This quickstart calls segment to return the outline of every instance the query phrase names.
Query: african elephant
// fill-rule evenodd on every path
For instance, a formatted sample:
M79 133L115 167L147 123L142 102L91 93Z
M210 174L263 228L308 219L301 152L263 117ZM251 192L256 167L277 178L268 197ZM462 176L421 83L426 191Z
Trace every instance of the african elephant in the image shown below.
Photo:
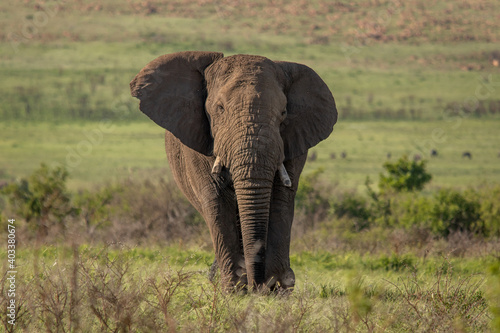
M295 283L295 277L290 265L289 253L291 228L294 212L294 200L300 175L306 161L308 149L329 136L338 117L334 99L326 84L313 70L304 65L290 62L272 61L262 56L240 55L225 57L221 53L192 51L163 55L147 64L130 83L131 95L140 99L140 110L166 130L165 139L166 152L175 181L189 200L204 218L209 228L223 283L226 288L263 289L292 288Z

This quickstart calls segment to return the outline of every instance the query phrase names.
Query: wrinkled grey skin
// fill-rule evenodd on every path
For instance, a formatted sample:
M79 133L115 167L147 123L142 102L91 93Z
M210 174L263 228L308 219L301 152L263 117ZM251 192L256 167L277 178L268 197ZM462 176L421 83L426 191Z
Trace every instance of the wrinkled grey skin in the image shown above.
M182 52L159 57L146 65L130 83L132 95L140 100L140 109L160 126L166 129L165 140L167 156L176 182L188 199L203 216L210 230L216 258L224 285L228 288L236 287L258 289L292 288L296 282L289 258L290 235L294 211L294 200L300 175L305 163L308 149L329 136L337 119L337 112L334 99L326 85L312 69L300 64L285 62L275 62L261 56L239 55L224 57L221 53L207 52ZM292 183L290 187L285 186L277 171L283 162ZM221 164L222 170L211 172L217 157Z

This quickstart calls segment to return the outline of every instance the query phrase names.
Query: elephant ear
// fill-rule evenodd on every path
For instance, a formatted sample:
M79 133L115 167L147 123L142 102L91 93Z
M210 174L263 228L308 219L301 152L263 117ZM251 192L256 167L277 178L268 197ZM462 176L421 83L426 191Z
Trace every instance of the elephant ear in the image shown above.
M146 65L130 83L131 95L140 99L140 110L153 120L153 121L173 134L185 145L205 155L211 155L213 142L210 132L210 125L205 112L205 105L206 94L203 75L205 68L215 61L223 57L223 53L207 52L194 52L182 52L164 55L157 58Z
M337 111L334 99L326 83L310 68L304 65L290 62L276 62L283 70L285 74L285 94L287 98L287 117L283 123L281 129L281 134L284 144L285 160L292 159L306 153L308 149L314 146L329 136L337 119Z

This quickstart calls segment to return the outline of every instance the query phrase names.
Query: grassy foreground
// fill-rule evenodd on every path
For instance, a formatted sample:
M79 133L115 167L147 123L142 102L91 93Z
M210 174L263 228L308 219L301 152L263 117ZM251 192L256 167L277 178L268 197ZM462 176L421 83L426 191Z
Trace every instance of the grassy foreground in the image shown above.
M65 188L66 173L59 169L51 170L44 166L24 181L5 187L0 220L15 217L15 231L0 230L1 237L10 241L15 234L15 282L7 264L13 264L12 252L0 252L3 270L2 293L16 289L17 327L29 332L43 327L50 331L190 331L325 332L338 331L401 332L494 331L500 317L500 268L498 257L500 250L498 221L500 187L494 187L458 192L447 189L428 197L419 193L369 192L369 199L359 195L330 188L313 175L303 178L298 192L294 225L292 229L291 264L296 273L297 285L292 294L248 295L228 293L221 288L218 281L210 281L206 275L213 258L211 240L204 223L171 180L150 178L140 181L135 178L89 191L70 192ZM7 323L6 312L0 318L8 332L14 328ZM5 307L9 298L5 297L1 301Z
M68 246L46 246L35 249L22 248L18 253L17 298L20 306L16 327L24 332L44 328L50 331L128 331L147 332L151 331L266 332L343 332L358 331L379 332L424 331L443 332L457 331L486 332L491 330L488 302L499 276L485 274L483 268L493 265L495 258L488 256L478 259L434 257L418 259L409 255L362 255L355 253L300 252L292 255L292 266L295 270L298 283L293 293L268 296L256 295L235 295L221 291L217 279L211 283L206 276L213 256L204 250L174 247L150 248L129 248L118 244L110 247ZM7 331L11 327L5 324L5 312L0 315Z

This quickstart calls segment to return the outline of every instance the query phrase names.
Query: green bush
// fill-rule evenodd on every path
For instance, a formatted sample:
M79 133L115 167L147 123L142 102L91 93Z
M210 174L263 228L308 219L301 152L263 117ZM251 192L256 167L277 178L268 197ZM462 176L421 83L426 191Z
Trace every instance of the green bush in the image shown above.
M25 219L34 229L38 231L40 236L47 234L49 228L53 225L60 226L64 231L65 227L64 222L65 217L78 214L78 209L72 206L70 194L66 191L66 180L68 176L67 170L61 167L50 169L47 165L42 163L39 169L35 170L31 176L27 179L22 179L3 188L1 192L8 196L8 200L15 212Z
M392 209L392 205L393 197L387 193L377 193L371 188L370 183L370 178L367 176L365 183L366 190L368 195L372 200L369 207L371 212L372 217L375 223L376 224L385 227L392 225L393 215Z
M399 223L403 228L409 229L415 226L422 227L429 227L431 223L431 214L433 207L433 202L432 198L429 198L418 195L408 195L400 200L399 206L395 214L398 218Z
M82 191L72 196L66 189L67 171L62 168L50 168L43 163L32 175L4 187L0 192L7 196L0 198L0 217L19 218L26 227L36 232L36 237L51 234L58 236L58 232L85 236L94 241L128 241L139 242L190 241L206 234L203 219L186 200L172 181L159 177L143 180L129 180L90 191ZM341 192L320 182L320 176L324 170L318 169L301 179L296 198L295 233L321 230L326 226L338 233L345 243L358 242L364 237L372 237L374 242L384 242L380 236L391 230L397 229L410 235L415 230L421 230L426 235L446 238L456 232L472 233L484 237L498 237L500 233L500 186L484 187L474 190L459 191L451 189L443 189L429 196L413 191L393 191L377 192L371 189L368 178L366 195L349 192ZM33 237L35 233L26 233L27 237ZM360 235L359 231L364 231L365 236ZM332 216L339 222L332 221Z
M415 226L427 228L436 236L442 237L446 237L455 232L466 232L478 234L486 236L489 230L486 226L481 216L481 203L476 191L470 190L463 192L451 189L441 189L431 197L426 197L415 194L408 194L392 201L393 216L394 224L409 229Z
M320 184L319 179L320 175L324 172L324 168L318 168L311 173L302 177L301 178L298 187L295 199L295 204L298 209L304 209L308 215L309 214L314 212L321 208L328 207L329 205L329 198L325 197Z
M319 179L320 175L324 172L324 168L318 168L311 173L303 176L300 179L295 199L295 206L296 210L294 228L295 232L301 230L302 233L307 230L314 229L317 223L324 221L328 217L330 209L330 201L332 196L330 188L322 183Z
M478 199L481 205L480 210L481 219L484 223L485 230L487 231L489 236L500 237L500 185L489 188L487 187L480 190L478 194Z
M426 161L423 160L419 161L410 161L407 156L404 156L394 163L388 162L384 163L383 167L387 171L388 175L380 174L379 185L380 192L383 192L389 189L393 189L398 192L405 191L411 191L422 190L425 184L429 182L432 177L426 170Z
M115 195L121 191L121 187L107 186L95 191L85 190L81 191L76 195L74 200L75 204L80 210L80 215L85 222L87 233L92 234L96 229L105 227L110 225L111 203Z
M485 235L486 231L480 213L480 203L477 199L473 198L474 194L472 191L461 193L455 190L449 189L441 189L438 193L434 195L433 205L431 213L431 229L437 234L445 237L454 232L470 232Z
M318 208L318 203L331 202L331 211L336 218L343 219L342 226L350 225L351 232L357 232L375 227L385 230L395 228L400 228L410 232L410 230L421 230L436 237L447 237L457 232L469 233L486 237L498 237L500 233L500 186L482 188L478 190L471 189L464 191L460 191L452 189L441 189L430 196L422 195L414 190L423 188L423 184L432 177L425 171L425 162L411 162L404 157L394 164L388 163L384 165L391 175L400 174L400 178L381 176L380 193L371 189L369 178L365 183L367 192L366 196L350 192L335 194L335 198L328 197L323 193L316 192L310 182L304 182L301 195L308 199L299 201L303 208L312 212Z
M353 231L360 231L370 227L370 222L372 218L372 213L369 208L368 203L366 199L360 196L353 193L347 193L338 201L332 203L333 212L336 217L341 218L345 217L353 221L352 227Z
M65 240L71 240L70 235L77 235L78 241L107 242L124 242L131 241L135 243L145 242L149 243L171 241L189 242L195 239L206 238L206 228L201 217L180 192L178 188L173 182L161 177L151 177L153 180L125 180L115 184L105 185L98 189L80 191L75 195L66 190L67 170L59 167L51 169L43 163L32 175L4 187L2 191L8 204L4 212L0 200L0 213L23 221L18 225L31 229L35 233L21 233L28 239L36 238L47 241L46 235L58 239L63 234Z

